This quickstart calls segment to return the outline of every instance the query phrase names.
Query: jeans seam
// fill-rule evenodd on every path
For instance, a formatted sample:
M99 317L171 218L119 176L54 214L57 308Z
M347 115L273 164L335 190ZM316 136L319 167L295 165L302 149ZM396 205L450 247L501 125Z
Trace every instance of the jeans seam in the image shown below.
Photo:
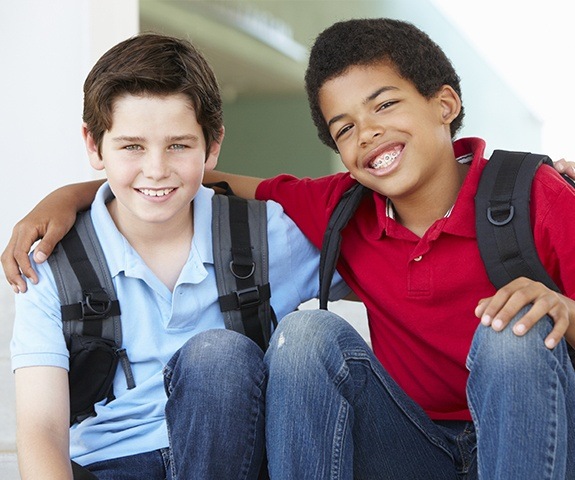
M252 428L251 430L249 439L251 448L251 455L242 462L242 477L247 478L249 473L250 467L252 464L255 452L255 448L257 433L257 419L258 415L262 415L263 412L265 412L265 404L263 411L259 408L257 400L254 403L254 407L251 412L252 420L250 423ZM265 384L266 377L265 372L260 372L262 374L260 379L257 385L260 393L260 397L262 396L263 390L262 386ZM265 401L265 395L263 395L264 399Z
M342 469L343 456L342 453L342 446L344 442L347 429L344 427L346 426L349 414L349 410L346 406L346 402L344 400L340 405L334 438L333 447L333 453L332 476L331 474L332 479L337 480L340 476Z

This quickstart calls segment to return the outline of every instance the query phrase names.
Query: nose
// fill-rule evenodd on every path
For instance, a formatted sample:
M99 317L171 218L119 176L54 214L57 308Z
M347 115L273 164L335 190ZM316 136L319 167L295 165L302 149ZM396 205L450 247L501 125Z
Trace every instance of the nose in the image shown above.
M142 169L143 174L148 178L155 180L166 178L169 174L169 165L168 161L164 152L149 152L146 156L143 162Z
M363 147L372 143L375 139L383 134L383 127L374 122L366 122L358 126L360 130L359 132L358 141L359 145Z

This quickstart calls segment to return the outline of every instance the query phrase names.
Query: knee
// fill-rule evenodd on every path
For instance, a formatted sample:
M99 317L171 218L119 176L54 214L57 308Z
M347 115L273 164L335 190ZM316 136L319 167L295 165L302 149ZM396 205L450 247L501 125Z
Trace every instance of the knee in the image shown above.
M542 357L551 355L549 350L544 346L544 340L552 328L552 321L547 315L538 321L525 335L517 336L512 329L513 325L528 311L530 307L525 307L516 315L505 329L498 332L489 327L479 326L474 337L468 359L468 366L470 370L480 365L482 370L491 368L496 371L498 376L507 373L515 375L529 369L531 365L535 366L541 362Z
M299 369L303 372L314 363L324 363L324 357L331 356L334 351L340 358L344 350L352 349L354 345L363 343L361 337L349 323L337 315L325 310L302 310L290 314L280 321L276 330L272 336L265 360L270 370L285 369L292 372Z
M336 341L338 336L347 331L354 331L350 324L337 315L325 310L303 310L291 313L282 319L272 337L270 344L270 351L295 351L299 353L303 353L313 350L320 349L322 345L328 342Z
M188 340L176 353L165 367L164 372L168 394L179 382L196 387L207 388L211 386L216 387L223 382L228 384L243 383L239 379L253 380L255 382L262 382L265 375L265 368L263 364L263 352L255 343L244 335L237 332L225 329L214 329L199 333ZM225 379L233 379L229 382Z

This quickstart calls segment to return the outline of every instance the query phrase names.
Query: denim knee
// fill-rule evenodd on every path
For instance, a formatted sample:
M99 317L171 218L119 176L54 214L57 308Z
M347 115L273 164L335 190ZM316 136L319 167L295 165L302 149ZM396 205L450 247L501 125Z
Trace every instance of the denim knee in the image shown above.
M174 386L173 382L177 379L198 388L207 389L212 388L218 390L220 385L227 379L239 378L255 374L265 375L263 363L263 353L256 343L244 335L237 332L225 329L214 329L202 332L189 339L173 356L164 369L165 388L168 395L172 393Z
M498 332L489 327L479 325L474 336L467 362L467 367L471 370L480 363L482 370L493 368L493 374L498 376L505 375L517 375L534 366L538 365L543 359L552 357L551 351L544 345L544 341L554 325L551 318L546 316L537 322L526 334L519 336L513 332L512 327L523 315L529 311L530 305L522 309L503 330Z
M320 310L304 310L290 314L280 321L276 330L272 336L265 360L269 373L277 378L298 376L302 378L313 375L319 371L337 377L346 359L352 356L356 358L367 358L370 353L370 349L356 330L346 321L340 317L328 311Z
M335 314L325 310L304 310L291 313L282 319L272 337L268 354L278 351L289 352L299 357L312 351L325 350L326 344L337 343L342 335L345 337L358 335L355 329L343 319Z

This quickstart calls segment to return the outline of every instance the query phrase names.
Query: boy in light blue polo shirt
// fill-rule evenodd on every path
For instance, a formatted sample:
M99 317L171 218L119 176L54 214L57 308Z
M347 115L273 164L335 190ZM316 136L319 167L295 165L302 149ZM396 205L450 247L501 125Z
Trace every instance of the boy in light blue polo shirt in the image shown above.
M109 266L122 311L123 346L128 352L137 387L128 390L121 369L115 375L113 401L96 404L96 415L69 427L68 353L63 335L58 293L52 273L46 264L34 265L41 281L16 298L16 317L12 347L12 361L16 382L19 463L23 478L71 478L70 457L102 479L135 478L257 478L264 455L264 417L267 374L261 349L246 336L225 329L218 303L211 238L212 191L201 186L204 172L215 168L224 134L220 97L216 79L202 56L188 42L150 33L121 42L101 57L85 80L83 134L92 167L106 171L108 181L100 188L90 214ZM276 203L268 203L269 278L272 290L272 305L279 319L316 294L318 254ZM347 293L347 287L340 281L334 288L334 299Z

